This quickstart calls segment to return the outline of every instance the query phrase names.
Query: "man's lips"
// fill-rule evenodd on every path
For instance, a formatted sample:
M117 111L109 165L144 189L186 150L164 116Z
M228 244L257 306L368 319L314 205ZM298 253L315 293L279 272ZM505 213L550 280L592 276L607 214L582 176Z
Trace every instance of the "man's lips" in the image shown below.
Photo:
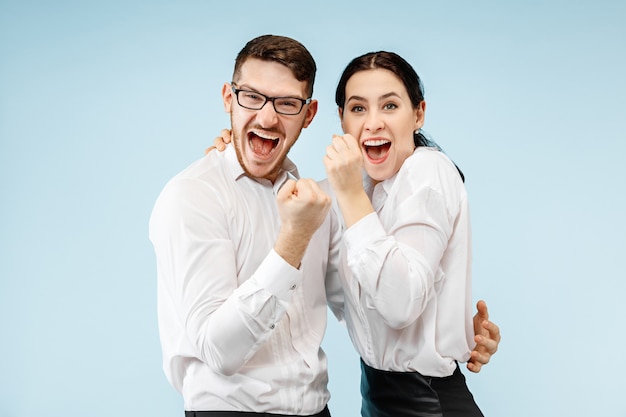
M391 141L386 139L368 139L361 142L364 149L368 159L373 163L382 163L386 158L388 154L389 150L391 146Z
M262 158L267 158L271 156L278 145L280 141L279 137L271 134L257 131L251 131L247 133L248 142L249 146L253 153L258 156Z

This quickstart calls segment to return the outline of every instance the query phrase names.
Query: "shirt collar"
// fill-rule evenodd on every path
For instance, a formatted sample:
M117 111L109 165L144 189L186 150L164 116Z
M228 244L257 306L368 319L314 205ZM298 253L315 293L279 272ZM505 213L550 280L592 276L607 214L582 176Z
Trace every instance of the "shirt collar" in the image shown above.
M234 181L236 181L243 177L247 177L237 157L234 147L235 146L229 145L224 152L224 157L226 160L231 174ZM282 185L287 179L292 178L300 179L300 177L296 166L289 158L285 158L281 170L278 175L274 185ZM266 180L248 177L258 182L270 182Z
M363 180L365 190L368 195L371 199L375 190L381 187L383 192L388 195L394 184L398 176L399 171L391 177L375 185L373 184L373 180L364 172L364 182ZM409 158L417 153L417 152L437 150L436 148L424 147L416 147L412 154Z

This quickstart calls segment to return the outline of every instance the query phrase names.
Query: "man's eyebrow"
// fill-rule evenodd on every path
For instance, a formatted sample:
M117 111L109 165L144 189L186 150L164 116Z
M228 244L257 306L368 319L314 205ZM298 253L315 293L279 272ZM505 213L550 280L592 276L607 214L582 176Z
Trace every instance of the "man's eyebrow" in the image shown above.
M300 100L305 100L295 93L291 95L270 96L247 84L237 84L237 88L240 90L250 91L256 93L261 94L267 97L276 98L294 98Z
M235 86L239 89L247 90L251 91L255 91L257 90L248 84L244 83L232 83L237 85Z

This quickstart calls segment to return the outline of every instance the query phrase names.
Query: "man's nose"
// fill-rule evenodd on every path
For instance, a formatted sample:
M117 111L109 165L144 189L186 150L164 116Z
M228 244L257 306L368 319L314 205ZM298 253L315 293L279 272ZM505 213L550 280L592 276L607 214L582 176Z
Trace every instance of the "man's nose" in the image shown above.
M267 127L275 125L278 119L278 115L275 109L272 101L267 100L261 109L258 110L257 115L257 119L262 127Z

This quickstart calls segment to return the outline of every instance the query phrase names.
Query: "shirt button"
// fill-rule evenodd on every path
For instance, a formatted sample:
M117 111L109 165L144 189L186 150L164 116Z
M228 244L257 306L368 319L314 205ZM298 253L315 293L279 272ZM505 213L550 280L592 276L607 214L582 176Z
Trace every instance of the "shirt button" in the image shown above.
M290 290L295 290L296 288L296 284L292 284L290 288Z
M274 329L275 328L275 324L273 323L272 324L271 323L269 327L271 328L269 329Z

